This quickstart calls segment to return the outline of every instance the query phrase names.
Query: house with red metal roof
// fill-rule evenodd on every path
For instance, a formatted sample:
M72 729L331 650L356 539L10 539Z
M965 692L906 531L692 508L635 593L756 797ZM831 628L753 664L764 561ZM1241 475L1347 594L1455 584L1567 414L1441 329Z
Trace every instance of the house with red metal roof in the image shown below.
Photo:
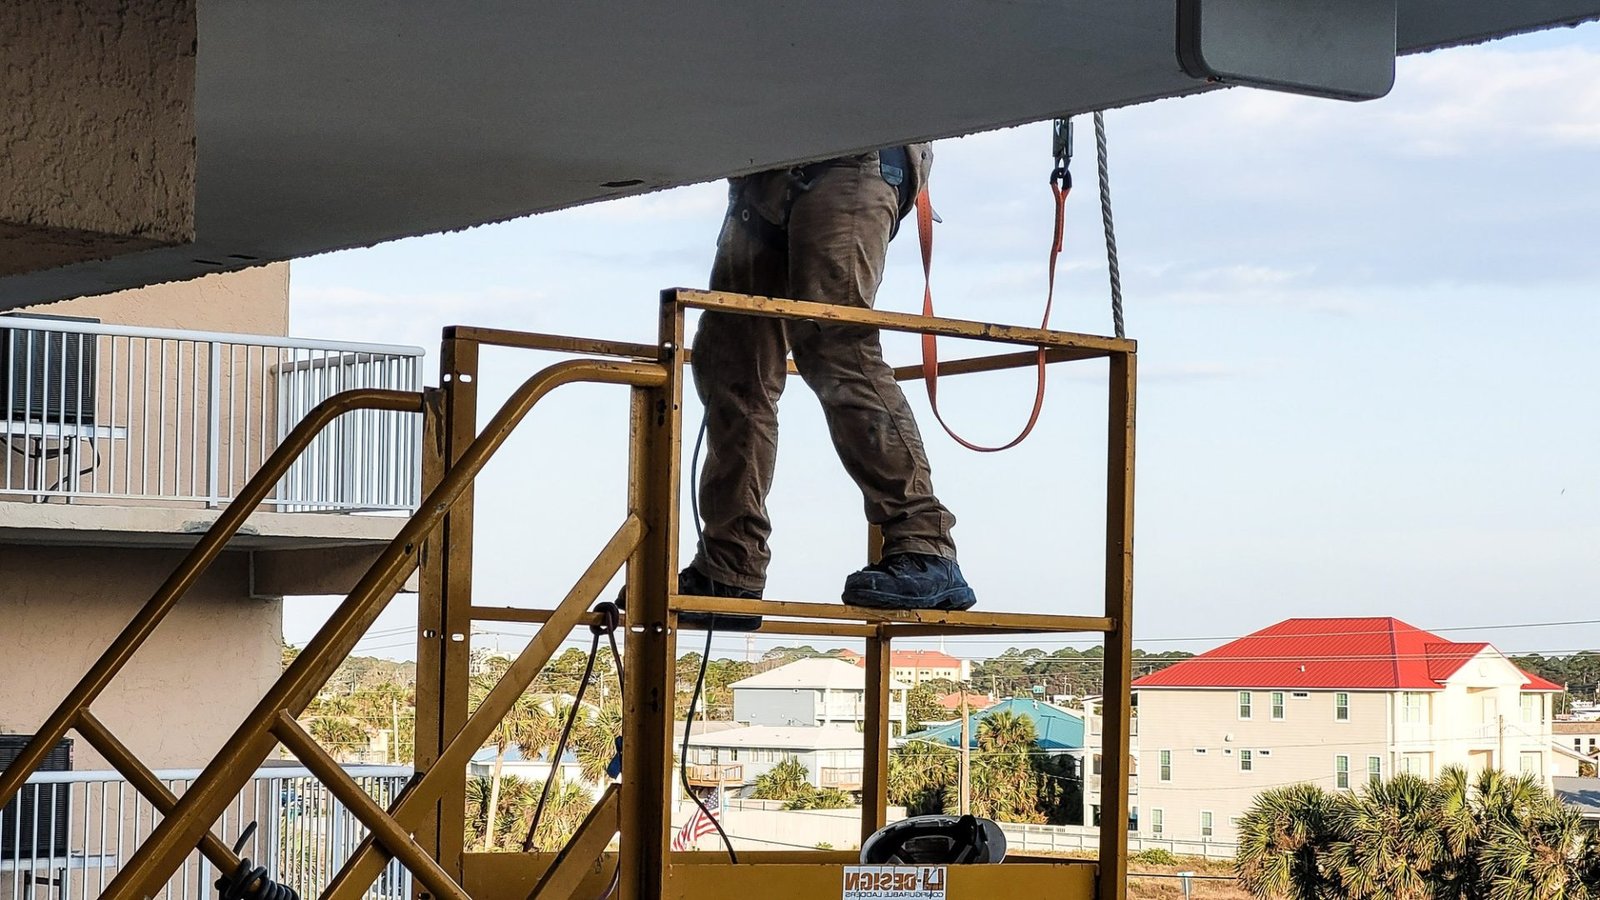
M971 677L971 662L934 650L892 650L890 662L892 678L912 686L938 679L944 679L963 684ZM860 653L849 650L839 650L834 655L859 666L865 666L865 659Z
M1522 670L1487 642L1455 642L1390 617L1288 619L1134 681L1141 738L1139 830L1143 835L1181 840L1234 841L1236 822L1261 790L1308 781L1332 790L1358 790L1370 780L1405 771L1432 778L1448 765L1534 774L1546 782L1555 775L1577 775L1570 760L1552 752L1553 695L1563 687Z

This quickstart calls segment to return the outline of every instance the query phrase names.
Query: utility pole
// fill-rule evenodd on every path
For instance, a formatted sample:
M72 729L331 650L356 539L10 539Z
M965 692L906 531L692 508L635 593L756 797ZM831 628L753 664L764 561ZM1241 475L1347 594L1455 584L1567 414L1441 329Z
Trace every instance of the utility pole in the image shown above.
M391 765L399 764L399 723L398 698L391 695L391 712L390 761Z
M970 814L970 719L965 686L961 690L961 709L962 721L960 735L959 788L958 811L962 816Z

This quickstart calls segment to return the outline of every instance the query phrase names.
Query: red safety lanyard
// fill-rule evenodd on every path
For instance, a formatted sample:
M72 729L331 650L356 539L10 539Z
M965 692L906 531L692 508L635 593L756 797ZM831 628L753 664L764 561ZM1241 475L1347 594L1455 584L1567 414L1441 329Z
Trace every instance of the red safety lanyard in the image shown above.
M982 446L962 438L943 419L937 402L938 372L937 335L922 334L922 370L930 405L941 426L958 443L967 449L979 452L994 452L1006 450L1019 444L1032 432L1042 410L1046 386L1046 350L1042 347L1038 350L1036 392L1031 413L1026 424L1016 437L1001 446ZM928 317L935 315L931 291L931 273L933 226L933 212L928 191L925 186L916 198L916 211L925 281L922 315ZM1054 234L1049 258L1048 273L1049 282L1041 329L1049 328L1058 256L1062 248L1065 201L1070 191L1070 182L1053 177L1050 184L1055 204Z

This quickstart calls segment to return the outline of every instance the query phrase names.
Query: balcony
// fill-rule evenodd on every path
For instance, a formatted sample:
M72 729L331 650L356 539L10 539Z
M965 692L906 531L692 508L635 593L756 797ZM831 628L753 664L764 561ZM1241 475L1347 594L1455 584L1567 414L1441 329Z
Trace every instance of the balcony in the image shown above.
M716 787L728 785L742 785L744 781L742 764L711 764L701 765L689 764L687 768L687 779L691 786L700 787Z
M824 789L834 789L847 792L860 791L863 785L862 768L836 768L822 767L819 773L820 786Z
M36 772L0 815L0 896L82 898L99 896L159 819L159 813L117 773L106 771ZM270 767L259 770L213 829L231 847L251 820L259 825L242 853L267 868L273 878L294 888L303 897L317 897L367 833L365 827L304 768ZM409 767L351 766L345 770L379 805L388 806L413 775ZM211 897L218 872L197 850L191 852L162 895L172 897ZM407 900L411 895L410 874L399 864L391 861L365 898L369 900ZM156 771L158 779L181 797L199 771Z
M0 319L0 444L4 442L0 501L0 535L15 543L65 542L110 544L190 542L248 481L296 423L321 400L350 388L421 389L422 348L114 325L58 318L3 315ZM396 525L371 520L414 509L420 493L421 420L418 415L378 410L346 414L324 430L276 487L241 540L243 546L308 546L307 537L336 547L384 538Z

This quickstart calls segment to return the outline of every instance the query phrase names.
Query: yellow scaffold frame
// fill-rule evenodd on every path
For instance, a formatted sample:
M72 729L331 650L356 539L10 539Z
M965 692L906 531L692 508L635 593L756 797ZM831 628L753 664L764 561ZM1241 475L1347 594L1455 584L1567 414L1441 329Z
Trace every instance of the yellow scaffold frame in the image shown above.
M106 887L107 900L142 900L166 882L195 847L223 872L236 869L238 858L208 828L281 742L371 830L322 895L330 900L360 898L392 857L412 870L419 899L512 900L600 897L620 866L618 896L624 899L729 897L776 892L799 898L837 898L852 852L746 852L735 865L718 853L682 853L669 850L678 614L686 611L762 614L764 634L861 637L866 643L866 719L861 831L863 838L886 824L889 733L887 712L890 646L894 638L983 633L1098 633L1104 636L1101 822L1128 822L1134 429L1136 344L1126 339L676 288L662 293L657 343L650 345L457 326L444 332L439 386L420 393L367 390L343 392L319 405L294 430L0 777L0 806L10 800L63 734L74 728L166 816ZM1104 615L874 611L829 604L676 596L686 312L691 309L830 322L1029 346L1028 351L941 363L941 374L958 374L1034 365L1041 348L1050 362L1106 358L1109 365ZM93 702L225 546L321 429L338 416L360 408L422 413L424 421L424 501L365 575L181 798L176 798L89 710ZM627 516L563 601L551 610L476 606L472 601L473 485L478 474L538 401L559 386L581 382L626 385L631 391ZM464 846L466 763L574 628L599 621L589 610L625 563L628 598L624 679L627 768L559 853L468 853ZM386 811L371 800L295 721L413 571L420 568L415 776ZM1098 860L1010 857L1003 865L951 867L950 900L1021 891L1052 897L1119 900L1125 896L1127 833L1115 825L1102 828ZM480 431L477 427L479 352L484 345L564 352L590 357L552 364L523 383ZM480 621L538 623L539 630L470 717L466 705L471 624ZM920 366L895 370L901 381L921 376Z

